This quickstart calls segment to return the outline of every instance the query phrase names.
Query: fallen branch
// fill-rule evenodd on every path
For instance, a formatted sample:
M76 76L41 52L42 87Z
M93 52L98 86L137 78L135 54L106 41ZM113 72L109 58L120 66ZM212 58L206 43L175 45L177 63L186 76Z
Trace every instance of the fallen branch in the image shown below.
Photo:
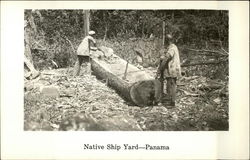
M226 91L226 87L228 86L224 86L221 88L217 89L213 91L213 94L217 94L216 93L220 95L221 96L228 96L228 92Z
M188 50L198 52L204 52L215 53L219 54L223 56L228 56L228 54L223 53L219 51L205 50L206 49L198 50L194 49L186 48ZM225 51L224 50L224 52L225 52Z
M198 53L200 52L194 54L196 55L209 56L223 57L225 57L225 55L218 54L204 53Z
M224 48L220 48L227 54L229 54Z
M177 89L183 92L184 92L185 95L190 96L195 96L193 97L199 96L199 94L191 93L183 89L179 88Z
M31 49L37 50L46 51L48 49L44 48L35 47Z
M67 77L67 75L56 73L43 71L42 70L41 74L46 75L50 75L62 77Z
M189 81L199 78L199 76L192 76L188 77L182 76L182 79L185 81Z
M212 84L204 86L202 86L198 87L198 89L203 91L208 90L215 90L220 89L224 87L224 85Z
M60 97L73 97L73 95L61 94L60 93Z
M59 67L55 61L51 60L51 62L57 67L55 68L59 68Z
M207 65L214 64L218 64L228 61L226 60L223 60L219 61L214 61L202 62L194 63L186 64L182 64L181 67L186 67L200 65Z

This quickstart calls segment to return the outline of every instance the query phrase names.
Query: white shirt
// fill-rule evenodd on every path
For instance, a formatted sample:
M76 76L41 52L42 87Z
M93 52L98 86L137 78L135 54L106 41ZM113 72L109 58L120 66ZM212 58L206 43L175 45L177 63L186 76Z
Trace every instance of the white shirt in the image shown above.
M77 50L77 55L88 56L90 56L90 43L96 44L96 43L95 39L91 36L89 36L89 35L85 37L82 41Z
M164 71L165 78L166 77L180 77L181 75L181 70L180 63L179 52L177 46L174 44L170 44L168 48L166 53L166 57L170 57L172 58L169 62L167 67Z

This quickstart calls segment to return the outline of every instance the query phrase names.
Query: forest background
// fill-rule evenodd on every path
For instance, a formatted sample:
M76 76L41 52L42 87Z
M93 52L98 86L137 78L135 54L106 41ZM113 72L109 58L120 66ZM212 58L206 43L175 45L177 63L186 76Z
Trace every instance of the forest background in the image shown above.
M186 75L201 75L213 78L218 78L226 80L228 76L228 11L224 10L90 10L90 29L96 31L96 37L100 45L104 45L113 49L114 53L118 55L132 63L136 64L134 51L141 51L144 57L144 61L142 65L145 67L157 67L159 56L164 43L164 34L172 34L176 40L176 44L180 51L181 60L183 67L188 66L190 67L182 69ZM73 66L76 59L76 49L84 37L84 12L81 10L25 10L25 18L28 22L27 33L31 43L31 51L35 67L40 70L56 67L52 62L53 61L57 64L59 68L63 68ZM206 70L208 66L213 68Z
M114 121L118 127L123 126L116 116L131 115L133 120L132 126L137 126L136 123L144 130L227 130L229 125L228 122L228 55L228 28L228 11L224 10L89 10L90 29L96 31L96 38L99 46L104 46L112 48L116 54L130 63L137 66L141 66L146 70L156 70L159 63L159 58L164 45L164 36L167 34L172 34L179 49L183 76L178 82L177 101L178 106L170 112L163 107L146 107L140 108L123 101L115 92L104 85L94 77L89 77L83 74L78 78L72 78L72 68L76 60L76 51L79 45L86 34L84 27L85 10L25 10L24 19L27 25L25 28L25 39L28 39L30 48L29 52L35 68L42 72L46 70L51 70L56 69L60 74L67 75L66 78L50 75L48 76L44 75L39 79L40 83L58 85L63 92L71 90L70 98L64 97L60 99L42 99L39 92L31 84L28 80L25 95L25 129L30 130L58 130L67 118L72 119L76 113L83 112L93 116L97 120ZM138 62L136 56L136 52L140 52L143 57L143 62Z

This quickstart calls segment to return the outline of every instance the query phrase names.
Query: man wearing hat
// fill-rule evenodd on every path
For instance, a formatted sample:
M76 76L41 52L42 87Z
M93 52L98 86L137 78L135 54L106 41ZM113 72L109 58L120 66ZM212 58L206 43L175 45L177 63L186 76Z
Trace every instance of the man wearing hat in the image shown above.
M93 50L93 51L100 50L96 45L96 40L94 39L95 31L89 31L87 36L83 39L77 50L77 60L75 64L74 71L74 76L75 76L79 75L80 71L81 64L84 63L86 67L87 65L87 64L90 60L90 51Z
M179 52L177 46L173 43L173 39L172 35L168 34L166 37L166 42L167 48L164 52L160 59L161 63L158 69L157 74L157 78L159 77L161 73L163 74L163 78L167 80L167 97L166 99L170 101L169 107L173 107L175 106L176 92L176 82L177 78L181 76L181 70L180 63Z

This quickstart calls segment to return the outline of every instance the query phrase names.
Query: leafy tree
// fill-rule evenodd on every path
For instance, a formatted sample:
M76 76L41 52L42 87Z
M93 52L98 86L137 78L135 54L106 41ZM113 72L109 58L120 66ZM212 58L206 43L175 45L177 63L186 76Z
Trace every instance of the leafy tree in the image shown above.
M97 34L97 39L101 39L107 42L109 41L118 45L113 45L114 49L119 50L116 48L127 47L121 50L121 54L126 54L130 53L133 60L133 49L138 47L143 49L146 57L154 57L159 54L159 50L162 46L163 32L163 23L165 23L165 34L173 34L180 49L182 54L182 59L185 58L186 48L216 50L221 50L228 51L228 11L224 10L90 10L90 29L95 30ZM53 61L57 63L59 67L64 67L73 66L75 59L75 53L78 46L84 36L84 25L83 10L25 10L25 19L29 22L28 29L28 36L32 39L31 49L34 59L35 66L39 67L40 69L57 67L51 62ZM194 57L188 56L186 58L190 61ZM150 60L152 64L156 63L156 60ZM148 38L153 35L154 41ZM133 39L137 39L139 42L133 42ZM206 57L201 60L206 60Z

